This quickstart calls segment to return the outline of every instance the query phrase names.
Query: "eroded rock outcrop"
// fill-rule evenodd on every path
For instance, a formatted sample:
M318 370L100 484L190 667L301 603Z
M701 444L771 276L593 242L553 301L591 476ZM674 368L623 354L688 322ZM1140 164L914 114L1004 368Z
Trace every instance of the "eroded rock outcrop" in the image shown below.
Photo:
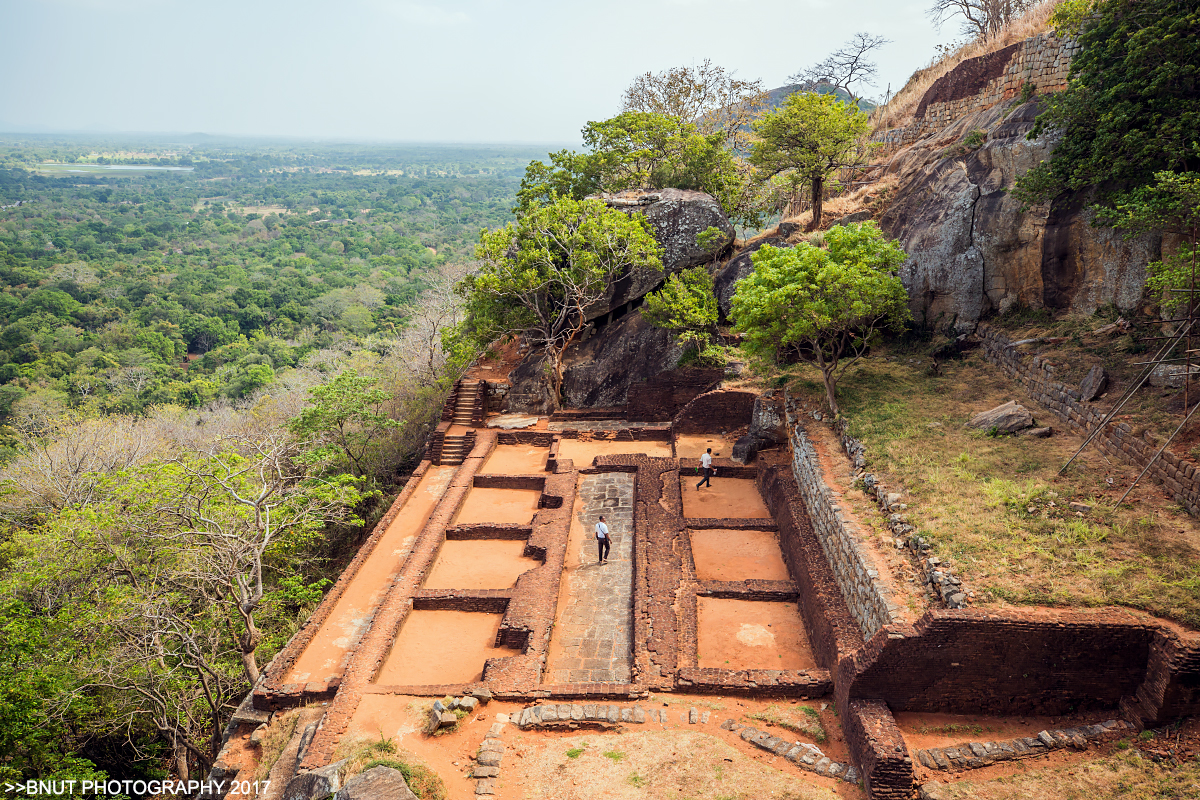
M967 330L987 314L1004 311L1016 304L1032 308L1073 309L1089 313L1109 303L1132 310L1141 301L1146 263L1159 257L1160 241L1156 235L1127 240L1111 229L1091 226L1091 195L1072 193L1024 212L1012 192L1017 177L1050 155L1054 143L1047 136L1034 141L1025 139L1039 110L1035 101L1005 110L999 105L973 114L895 154L887 170L899 177L899 189L880 223L887 236L898 239L910 256L901 271L915 317L928 324ZM986 131L986 141L974 151L961 145L964 138L974 130Z
M675 367L683 352L670 332L650 325L638 310L608 325L601 332L570 352L564 375L563 389L564 401L568 406L579 408L618 406L625 403L630 385Z

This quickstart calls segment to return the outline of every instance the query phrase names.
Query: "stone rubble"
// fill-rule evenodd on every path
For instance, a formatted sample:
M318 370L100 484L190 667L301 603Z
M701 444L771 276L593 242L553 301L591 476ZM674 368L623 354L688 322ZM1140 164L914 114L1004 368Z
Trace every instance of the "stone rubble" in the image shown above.
M941 748L931 748L916 751L916 759L926 768L932 770L963 770L980 768L997 762L1043 755L1053 750L1069 747L1078 750L1086 749L1089 742L1094 742L1133 731L1134 727L1125 721L1113 719L1101 723L1062 730L1043 731L1032 737L1021 737L999 742L968 742Z

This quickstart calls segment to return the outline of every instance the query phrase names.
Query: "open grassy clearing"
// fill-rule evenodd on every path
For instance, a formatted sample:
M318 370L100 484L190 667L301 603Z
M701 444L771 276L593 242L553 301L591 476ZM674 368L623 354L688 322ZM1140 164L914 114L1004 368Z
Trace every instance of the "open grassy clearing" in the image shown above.
M1152 485L1139 486L1121 508L1114 503L1138 472L1090 448L1062 477L1055 475L1082 440L1060 430L1059 420L1033 403L1011 380L976 353L963 360L943 363L940 375L928 375L928 360L897 349L878 353L847 374L838 391L853 434L863 440L868 450L868 468L891 486L902 487L910 523L935 544L935 554L950 561L981 604L1025 604L1059 606L1124 605L1200 626L1200 525ZM968 417L1011 399L1027 405L1041 424L1054 425L1057 433L1047 440L1018 437L992 438L963 426ZM790 389L814 410L823 407L821 386L817 372L803 366L791 368ZM1068 508L1071 500L1091 504L1092 512L1081 516Z
M1175 766L1158 764L1133 750L1103 759L1049 769L1038 769L1033 765L1025 772L1009 776L979 781L965 780L943 785L936 796L948 800L1025 800L1032 798L1047 800L1177 800L1200 797L1200 763L1194 760Z

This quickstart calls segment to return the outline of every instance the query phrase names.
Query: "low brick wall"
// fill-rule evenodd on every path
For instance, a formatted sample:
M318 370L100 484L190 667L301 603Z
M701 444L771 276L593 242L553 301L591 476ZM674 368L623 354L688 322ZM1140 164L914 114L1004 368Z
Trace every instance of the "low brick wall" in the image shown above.
M802 426L798 424L793 429L791 444L793 472L816 534L850 611L862 631L863 638L868 640L886 625L903 622L898 608L878 580L878 573L863 549L857 527L844 517L838 504L822 475L816 453Z
M861 648L864 640L857 624L847 606L805 509L790 463L772 464L761 458L756 465L759 472L757 485L777 525L780 547L799 594L799 610L807 630L817 663L824 667L835 668L842 655Z
M746 390L717 390L700 395L685 406L675 417L672 422L672 429L677 433L710 433L733 430L750 424L752 418L755 400L758 396L757 392Z
M1093 403L1083 401L1077 387L1069 386L1055 378L1055 367L1051 361L1040 356L1021 353L1005 335L981 322L975 334L982 341L985 358L1000 368L1019 383L1031 398L1052 412L1073 431L1083 434L1090 433L1103 421L1106 411ZM1177 502L1193 515L1200 515L1200 467L1166 450L1157 459L1145 478L1155 481ZM1136 435L1127 423L1111 424L1092 441L1105 453L1143 469L1162 445Z
M860 766L868 796L874 800L910 800L913 794L914 778L912 761L901 733L885 703L878 700L853 700L844 705L840 705L843 730L853 760Z
M1057 92L1066 87L1072 59L1080 47L1074 39L1060 39L1050 33L1042 33L993 53L965 60L930 86L917 109L914 121L907 126L880 131L872 136L872 141L884 145L886 149L898 149L930 134L944 129L960 118L1019 96L1027 84L1032 85L1038 94Z
M628 390L625 410L627 419L641 421L669 421L683 408L698 396L710 390L723 379L724 374L722 369L681 369L660 373L640 383L632 384Z

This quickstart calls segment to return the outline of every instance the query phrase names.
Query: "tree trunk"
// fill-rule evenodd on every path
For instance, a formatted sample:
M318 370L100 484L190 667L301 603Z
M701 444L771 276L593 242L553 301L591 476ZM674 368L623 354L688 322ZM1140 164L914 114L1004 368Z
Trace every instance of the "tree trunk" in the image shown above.
M833 375L832 369L827 370L822 367L822 374L827 400L832 413L835 418L840 416L840 409L837 403L835 395L836 391L836 381Z
M251 615L243 613L244 629L239 638L241 657L247 678L252 688L257 684L260 674L256 658L256 648L261 639L261 635L257 628Z
M817 230L821 222L823 202L823 178L819 177L812 178L811 188L813 197L812 201L813 205L813 213L812 217L811 230Z
M173 747L176 773L179 780L186 781L190 779L189 758L187 748L176 738Z

